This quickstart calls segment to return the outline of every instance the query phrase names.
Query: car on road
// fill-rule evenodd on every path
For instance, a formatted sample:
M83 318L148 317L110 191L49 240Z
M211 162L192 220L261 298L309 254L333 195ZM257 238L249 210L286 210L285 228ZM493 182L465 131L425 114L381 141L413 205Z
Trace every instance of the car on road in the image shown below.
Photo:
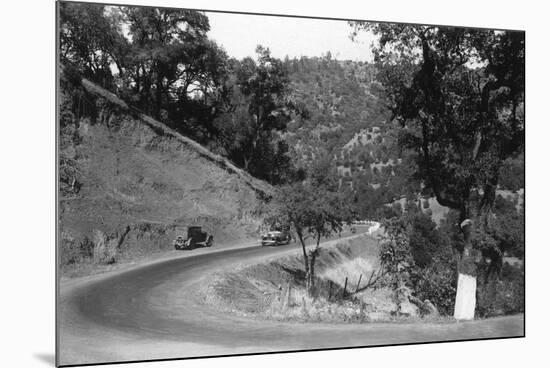
M177 236L173 243L176 250L193 249L199 247L212 247L214 240L213 235L207 233L202 230L201 226L189 226L187 230L187 239L184 239L182 234Z
M281 231L270 231L268 232L262 236L261 245L264 246L273 246L284 245L289 244L291 240L291 236L289 232Z

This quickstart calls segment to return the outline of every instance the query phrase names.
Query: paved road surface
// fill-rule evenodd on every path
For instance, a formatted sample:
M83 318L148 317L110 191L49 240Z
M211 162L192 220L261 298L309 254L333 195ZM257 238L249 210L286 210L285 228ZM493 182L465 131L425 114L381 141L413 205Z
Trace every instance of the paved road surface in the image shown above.
M124 271L81 279L61 285L59 301L59 363L64 365L89 363L190 357L247 353L361 346L463 339L523 336L523 316L517 316L458 323L428 324L417 323L405 324L306 324L251 320L214 311L204 305L197 293L198 284L211 272L234 267L238 264L256 262L264 258L298 250L296 243L285 247L267 248L256 246L194 255L191 251L182 257L159 262Z

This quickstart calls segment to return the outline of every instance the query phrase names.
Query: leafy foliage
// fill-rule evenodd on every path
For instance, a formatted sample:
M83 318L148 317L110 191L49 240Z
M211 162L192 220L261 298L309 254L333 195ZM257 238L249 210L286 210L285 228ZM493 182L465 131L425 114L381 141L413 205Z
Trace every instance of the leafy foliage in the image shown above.
M509 158L504 161L502 166L500 170L500 181L499 183L503 189L507 189L515 192L525 187L525 174L524 155L523 153L514 158Z
M256 51L258 56L257 61L247 57L241 61L232 60L231 70L234 75L228 87L232 97L231 101L232 107L219 117L216 122L221 128L222 133L220 141L228 156L236 163L244 168L257 177L268 181L273 184L281 184L293 180L297 173L291 163L289 146L278 134L286 129L287 125L295 111L294 105L289 98L289 82L281 61L271 56L269 49L258 46Z
M434 193L440 204L460 210L463 218L470 216L470 211L486 206L491 206L498 183L499 170L504 160L522 150L524 129L523 114L524 34L520 32L508 32L427 26L355 23L357 30L368 28L381 38L375 52L383 83L387 89L392 112L403 127L400 136L400 143L416 152L417 174ZM470 201L471 191L478 188L483 191L483 196L479 197L473 209ZM403 68L407 65L411 67L408 74Z
M224 51L206 36L209 26L208 18L198 11L145 7L104 6L97 4L62 3L60 17L61 61L66 66L71 66L79 70L81 75L116 93L139 109L203 143L216 134L212 122L226 102L226 94L223 88L226 77L227 56Z
M493 260L502 259L503 235L497 240L498 227L493 224L492 210L504 161L521 153L524 145L524 68L525 36L523 32L481 30L475 29L433 26L382 24L354 22L355 33L367 28L379 37L374 53L393 117L401 125L398 144L413 152L416 165L415 175L435 196L439 204L457 210L464 235L459 258L459 273L475 274L478 249ZM499 262L493 262L490 270L498 269Z
M409 226L403 217L394 217L383 222L383 226L385 230L385 235L381 240L379 254L381 268L386 276L387 281L393 292L393 298L397 308L397 313L400 312L402 302L407 299L407 291L411 284L410 276L415 266L410 247L408 234L409 230Z
M272 200L270 207L270 214L267 218L267 223L272 226L275 224L280 227L293 229L302 246L304 266L307 288L310 295L314 292L315 268L315 261L319 253L321 240L341 231L344 223L350 222L352 217L351 207L347 203L346 192L338 191L331 177L330 172L324 170L331 170L325 159L315 163L309 172L306 180L285 185L279 187L276 195ZM306 241L309 237L315 240L316 247L308 252L306 248Z
M457 276L456 263L443 260L443 263L432 263L429 267L415 269L411 277L414 291L416 297L423 301L428 300L434 304L437 308L439 313L443 315L453 315L456 292Z
M116 13L107 14L105 6L96 4L84 4L60 3L60 57L62 63L70 64L81 70L82 75L102 85L106 88L113 88L115 83L110 67L110 63L115 63L121 70L122 58L127 46L127 41L123 36L120 27L120 19Z
M478 287L479 302L476 309L477 313L480 317L487 317L520 313L524 312L524 301L525 297L524 292L524 270L523 266L513 266L505 263L504 265L501 277L497 277L491 276Z

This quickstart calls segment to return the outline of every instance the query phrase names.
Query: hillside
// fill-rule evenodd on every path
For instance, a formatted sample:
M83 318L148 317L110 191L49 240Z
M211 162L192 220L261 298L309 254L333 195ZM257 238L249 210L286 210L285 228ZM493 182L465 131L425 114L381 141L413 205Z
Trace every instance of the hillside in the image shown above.
M171 243L177 233L185 232L187 225L200 225L215 236L215 246L221 247L257 237L260 221L261 197L272 191L269 185L252 177L220 156L213 154L202 146L132 108L113 94L85 79L75 81L73 77L62 76L60 104L59 208L60 260L62 273L69 273L83 263L90 265L119 263L171 248Z
M299 161L306 163L317 155L325 153L336 155L348 141L352 140L354 136L362 130L370 127L383 125L389 117L384 105L377 95L382 88L375 78L376 70L372 64L348 61L340 61L332 59L329 54L321 58L316 57L285 60L285 64L290 79L293 98L299 107L307 110L307 114L290 123L286 137L289 144L294 150Z
M291 84L293 97L300 109L305 109L308 114L295 118L288 126L288 130L283 136L291 148L298 165L306 167L318 157L327 154L332 158L334 173L338 176L341 187L350 188L355 194L356 210L360 218L376 218L380 216L379 208L400 202L403 209L407 196L417 199L425 212L431 213L432 219L438 224L448 211L435 200L432 193L424 191L421 181L415 178L414 152L408 151L398 144L399 127L393 124L384 99L383 86L379 83L375 65L362 62L333 60L328 54L322 57L305 57L285 61ZM513 201L519 209L524 184L524 154L506 160L501 170L498 194Z

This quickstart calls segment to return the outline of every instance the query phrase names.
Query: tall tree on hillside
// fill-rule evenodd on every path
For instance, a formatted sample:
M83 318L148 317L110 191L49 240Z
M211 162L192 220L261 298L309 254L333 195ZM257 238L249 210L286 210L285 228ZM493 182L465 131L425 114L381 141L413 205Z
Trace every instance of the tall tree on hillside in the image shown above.
M249 118L246 123L249 133L246 137L246 141L243 145L243 150L242 154L244 167L248 168L260 145L269 140L271 135L274 131L283 131L291 118L292 106L289 100L288 81L286 72L281 61L271 56L269 49L258 46L256 50L258 58L257 63L249 57L243 60L237 73L237 82L243 95L247 98Z
M229 98L230 103L224 106L224 112L217 117L214 123L216 127L220 132L219 140L225 154L234 162L255 176L274 184L283 184L294 180L300 176L299 170L294 167L291 159L289 146L280 133L285 131L290 120L308 113L303 109L296 108L290 98L286 70L280 60L272 57L269 50L258 45L257 52L258 56L257 61L251 58L245 58L241 60L229 59L229 77L225 85Z
M141 107L158 119L167 120L167 116L162 116L162 109L172 114L172 120L187 120L210 109L207 102L209 96L214 94L223 83L226 75L225 66L227 58L224 51L206 36L210 28L207 16L200 12L188 10L140 7L124 7L122 10L129 25L132 49L129 79Z
M455 317L473 317L471 306L475 306L475 284L476 270L471 238L491 221L495 192L499 183L500 168L505 160L524 149L524 33L518 32L391 24L352 23L356 31L369 30L379 37L375 55L393 116L401 125L400 143L416 152L417 175L434 194L440 204L458 211L464 236L463 249L459 250L459 279ZM469 306L463 315L459 309L462 301ZM466 280L473 280L474 287L468 289Z
M218 133L212 122L227 102L227 91L224 87L227 76L227 56L224 50L206 36L210 28L207 16L198 11L144 7L122 7L93 4L61 3L60 8L60 40L61 62L75 67L79 73L117 94L145 112L203 143L210 140Z
M63 2L59 4L60 18L60 57L62 65L68 64L79 69L84 76L107 88L114 88L114 77L111 71L111 65L115 65L119 74L123 73L125 56L128 51L128 42L122 34L120 13L116 11L107 11L105 6L96 4L76 3L67 3Z

